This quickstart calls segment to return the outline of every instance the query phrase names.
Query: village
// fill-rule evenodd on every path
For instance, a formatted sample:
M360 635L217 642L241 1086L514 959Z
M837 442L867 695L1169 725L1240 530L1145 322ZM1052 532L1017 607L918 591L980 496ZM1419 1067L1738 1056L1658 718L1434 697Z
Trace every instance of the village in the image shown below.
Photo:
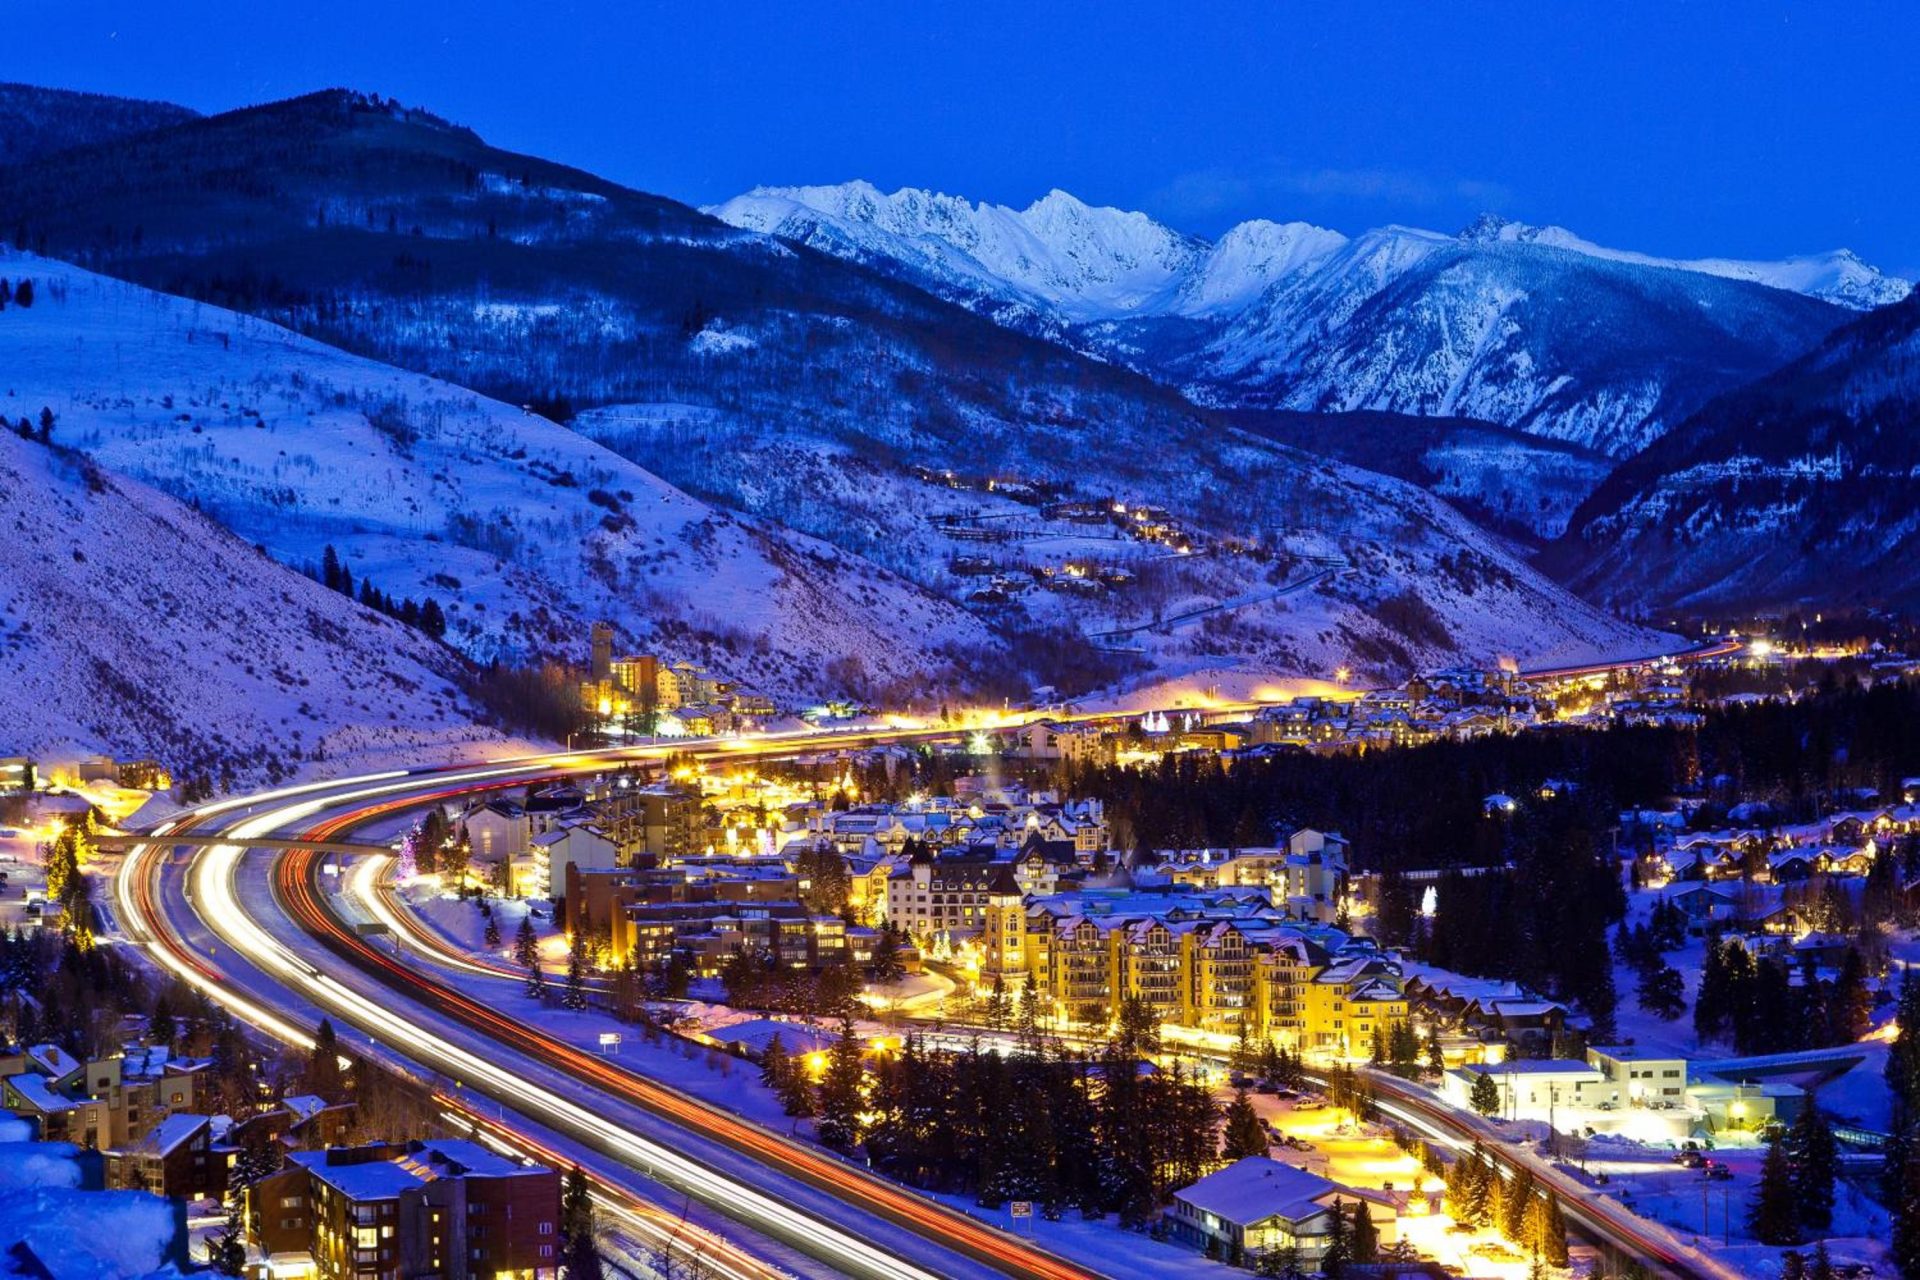
M437 807L396 834L392 857L341 867L347 893L390 880L405 918L378 926L400 951L525 977L518 999L587 1028L641 1023L647 1042L703 1055L681 1087L737 1091L720 1065L742 1056L759 1064L767 1121L805 1124L827 1146L888 1149L884 1114L836 1124L827 1098L837 1054L871 1101L903 1055L1000 1053L1036 1072L1047 1054L1137 1053L1221 1127L1221 1140L1120 1217L1158 1240L1171 1268L1185 1250L1275 1275L1378 1261L1462 1275L1521 1276L1547 1261L1599 1273L1606 1260L1566 1230L1564 1197L1592 1193L1696 1246L1748 1249L1818 1238L1837 1274L1866 1274L1885 1213L1861 1187L1889 1144L1903 964L1920 942L1895 926L1920 918L1920 778L1857 794L1853 806L1802 817L1715 788L1613 813L1601 861L1624 895L1611 982L1638 995L1598 1017L1585 998L1434 961L1432 940L1459 886L1513 874L1512 866L1388 865L1336 830L1240 824L1228 844L1152 844L1098 782L1178 765L1224 778L1298 759L1385 760L1427 743L1484 744L1651 727L1684 734L1755 701L1743 687L1785 657L1751 642L1706 663L1607 674L1438 671L1395 689L1136 716L1027 717L940 739L731 762L675 757ZM73 1151L76 1190L151 1191L182 1205L169 1250L233 1249L279 1276L327 1263L360 1215L466 1212L506 1199L557 1216L562 1171L416 1125L325 1070L253 1067L262 1091L235 1106L233 1070L205 1013L149 1006L76 1050L61 1042L60 1015L19 991L8 997L15 1050L0 1059L0 1100L27 1140ZM104 930L78 869L110 855L114 825L171 782L158 761L11 761L0 918L17 947L93 947ZM689 664L615 656L598 632L586 699L659 735L715 734L776 713ZM1762 1234L1753 1216L1778 1149L1826 1151L1825 1216ZM1571 773L1471 798L1471 811L1496 833L1580 796L1590 782ZM1036 1202L1051 1230L1066 1190L1008 1174L1007 1189L959 1197L991 1211ZM537 1272L554 1256L538 1234L499 1245ZM1906 660L1879 652L1865 658L1885 679L1906 673ZM1778 1029L1814 1008L1812 1034ZM1385 927L1411 901L1412 931ZM1417 1121L1443 1115L1447 1142Z

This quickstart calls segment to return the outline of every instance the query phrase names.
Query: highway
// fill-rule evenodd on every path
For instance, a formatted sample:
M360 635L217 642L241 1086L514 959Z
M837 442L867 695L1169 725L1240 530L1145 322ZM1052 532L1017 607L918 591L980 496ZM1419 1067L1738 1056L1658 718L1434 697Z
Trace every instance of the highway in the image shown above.
M803 730L732 739L560 752L476 765L397 770L292 786L200 806L129 845L116 877L115 904L120 928L163 968L203 990L249 1024L294 1046L308 1046L320 1012L365 1034L424 1073L460 1082L443 1100L452 1112L481 1123L464 1094L490 1097L503 1110L488 1124L497 1141L538 1152L542 1133L562 1133L841 1274L890 1278L1004 1276L1072 1280L1097 1274L862 1169L576 1049L400 962L342 921L318 889L322 849L367 850L349 835L378 819L467 794L516 787L687 753L708 760L782 757L816 751L964 737L973 727L897 725L833 731ZM631 1222L662 1231L662 1210L601 1178L602 1197ZM710 1239L700 1246L730 1278L779 1273L726 1242ZM242 901L238 885L243 866L255 871L270 866L271 898ZM1596 1223L1630 1251L1664 1257L1632 1234L1633 1223ZM481 960L468 960L468 973L490 979L520 976ZM421 943L417 928L399 911L384 922ZM1552 674L1588 674L1651 661L1635 659ZM1001 716L993 727L1011 727L1043 713ZM1711 644L1679 656L1694 659L1729 650ZM1051 719L1104 719L1108 713L1056 713ZM660 1136L676 1129L699 1141L687 1145Z
M327 909L315 887L320 859L310 846L370 821L473 788L517 786L554 774L550 757L520 769L496 767L390 782L391 775L337 790L308 789L305 797L254 813L252 805L224 804L224 815L194 815L193 826L211 821L241 840L258 839L326 812L327 818L272 858L274 892L292 932L320 939L349 971L327 971L260 924L258 903L242 901L235 884L247 851L233 845L188 847L184 864L175 857L164 833L130 852L117 877L116 900L123 928L165 967L213 994L244 1019L291 1043L308 1044L309 1007L363 1031L423 1068L492 1098L510 1110L617 1154L648 1177L828 1264L835 1273L875 1277L1010 1276L1071 1280L1096 1274L811 1147L759 1127L567 1045L414 971L360 938ZM179 939L166 918L156 881L169 872L186 876L178 901L191 901L192 927L209 932L268 980L260 984L237 983ZM768 1176L744 1176L690 1154L697 1145L650 1138L661 1126L622 1126L599 1098L607 1098L739 1155ZM355 977L381 980L387 990L370 998ZM602 769L605 759L567 762L577 769ZM476 1053L478 1043L505 1051Z
M1512 1171L1525 1166L1542 1189L1550 1189L1558 1196L1567 1219L1593 1239L1639 1261L1654 1272L1690 1280L1740 1280L1743 1273L1721 1263L1709 1253L1685 1245L1662 1224L1639 1216L1511 1140L1512 1135L1478 1116L1437 1101L1429 1092L1384 1072L1368 1071L1366 1077L1375 1090L1378 1108L1384 1116L1426 1136L1440 1140L1457 1153L1479 1142L1490 1158Z

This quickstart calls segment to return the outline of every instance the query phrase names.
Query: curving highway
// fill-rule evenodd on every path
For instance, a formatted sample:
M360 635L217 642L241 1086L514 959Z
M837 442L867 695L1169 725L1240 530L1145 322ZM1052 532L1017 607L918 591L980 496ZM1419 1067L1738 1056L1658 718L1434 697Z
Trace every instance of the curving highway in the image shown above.
M247 1020L294 1044L311 1044L306 1028L315 1009L370 1036L427 1072L439 1074L533 1122L587 1142L662 1184L846 1274L872 1277L1008 1276L1071 1280L1096 1274L934 1201L575 1048L404 965L341 922L318 891L319 857L309 846L252 854L236 845L169 846L166 835L214 827L241 840L267 839L291 825L326 816L292 841L323 842L380 817L472 789L517 786L555 774L553 757L541 757L520 766L448 771L436 778L378 776L336 788L312 788L263 807L232 801L203 811L130 851L117 876L116 899L124 929L164 967L207 991ZM273 900L285 921L277 931L241 887L242 867L258 868L269 857ZM246 961L250 978L236 981L221 962L222 947ZM603 769L605 756L565 761L565 771ZM187 935L210 935L212 955L202 957ZM167 913L189 903L193 920L176 923ZM181 881L171 900L160 884L169 875ZM297 945L299 939L319 940L324 954Z

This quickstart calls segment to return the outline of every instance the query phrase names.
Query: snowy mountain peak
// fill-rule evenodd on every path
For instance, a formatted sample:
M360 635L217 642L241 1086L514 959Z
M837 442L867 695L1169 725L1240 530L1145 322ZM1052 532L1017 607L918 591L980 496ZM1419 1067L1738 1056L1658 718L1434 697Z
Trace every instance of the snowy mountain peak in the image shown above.
M1183 283L1178 301L1172 310L1185 315L1214 315L1241 311L1282 278L1311 271L1349 243L1343 234L1300 221L1281 223L1255 219L1235 225L1212 245L1198 272Z
M1347 242L1341 234L1301 222L1251 221L1232 228L1215 244L1168 228L1145 213L1092 204L1056 187L1021 210L907 187L887 195L865 180L826 186L760 187L706 211L733 225L806 242L824 250L867 260L891 259L930 277L934 285L1036 306L1077 322L1137 315L1209 315L1245 307L1281 277L1321 262Z
M1886 275L1847 249L1767 261L1715 258L1680 260L1603 247L1559 226L1533 226L1485 212L1457 236L1464 243L1524 243L1560 249L1602 259L1744 280L1817 298L1855 309L1868 309L1901 300L1912 290L1912 282Z

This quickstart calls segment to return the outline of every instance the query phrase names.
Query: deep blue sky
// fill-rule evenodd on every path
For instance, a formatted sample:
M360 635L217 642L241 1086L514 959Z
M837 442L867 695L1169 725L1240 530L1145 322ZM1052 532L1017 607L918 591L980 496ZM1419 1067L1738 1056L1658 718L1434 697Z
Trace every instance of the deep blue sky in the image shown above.
M1209 235L1244 217L1304 218L1351 232L1389 221L1454 231L1482 210L1567 226L1601 242L1658 253L1772 256L1848 245L1887 270L1920 273L1920 5L1747 3L1607 6L1606 17L1555 4L1403 6L1170 3L840 3L835 0L664 5L635 0L326 0L19 0L7 7L5 75L44 84L171 99L208 112L336 84L382 92L472 125L492 142L573 163L642 188L702 204L760 183L831 182L858 176L1022 205L1054 185Z

